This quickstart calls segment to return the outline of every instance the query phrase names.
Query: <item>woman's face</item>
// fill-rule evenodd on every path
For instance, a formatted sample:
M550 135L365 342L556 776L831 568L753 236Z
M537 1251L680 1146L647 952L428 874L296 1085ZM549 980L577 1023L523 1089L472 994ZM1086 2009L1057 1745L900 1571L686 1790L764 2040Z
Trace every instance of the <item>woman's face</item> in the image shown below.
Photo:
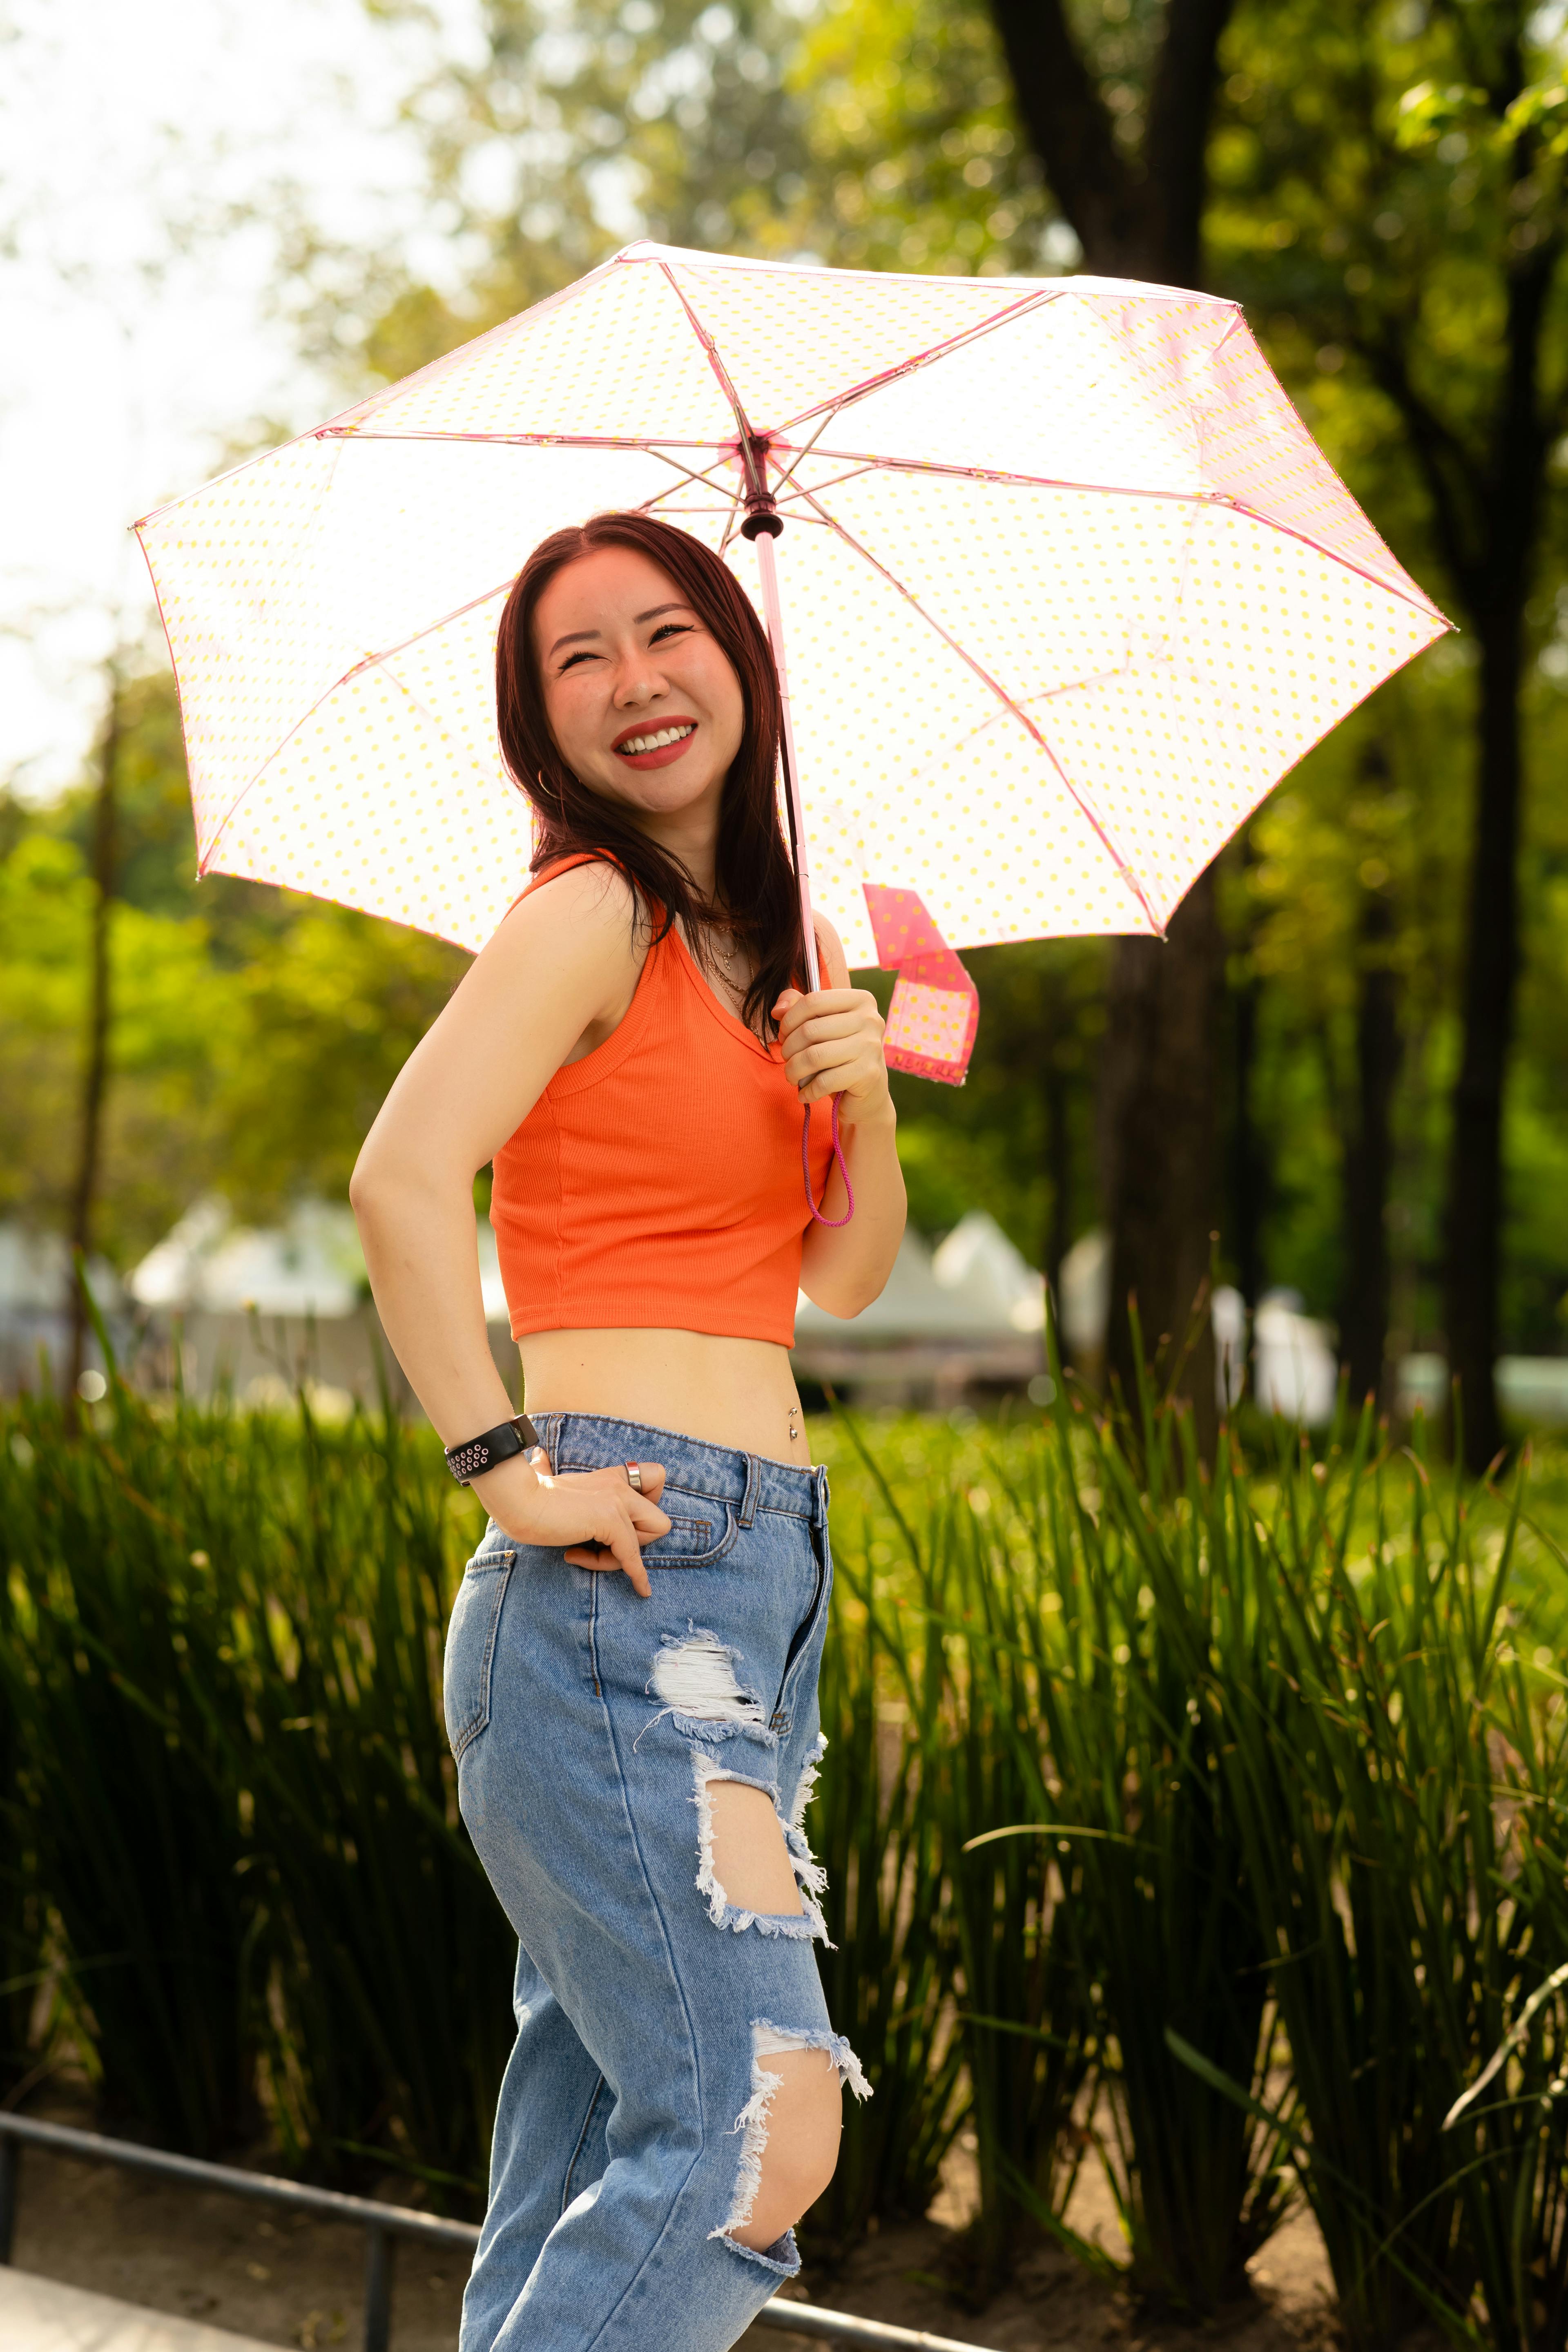
M588 788L655 818L695 814L710 801L715 820L726 774L740 748L745 714L739 680L725 653L668 576L648 556L631 549L610 546L584 556L557 572L540 597L534 615L535 647L550 731L568 768Z

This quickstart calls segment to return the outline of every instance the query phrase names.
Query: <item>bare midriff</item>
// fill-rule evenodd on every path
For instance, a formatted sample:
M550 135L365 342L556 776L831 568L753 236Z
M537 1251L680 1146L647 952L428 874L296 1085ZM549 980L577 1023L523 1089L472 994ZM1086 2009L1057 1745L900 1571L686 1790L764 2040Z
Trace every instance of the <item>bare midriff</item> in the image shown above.
M629 1420L804 1468L811 1458L788 1349L773 1342L665 1328L633 1328L539 1331L521 1338L526 1406L531 1416L551 1412L574 1412Z

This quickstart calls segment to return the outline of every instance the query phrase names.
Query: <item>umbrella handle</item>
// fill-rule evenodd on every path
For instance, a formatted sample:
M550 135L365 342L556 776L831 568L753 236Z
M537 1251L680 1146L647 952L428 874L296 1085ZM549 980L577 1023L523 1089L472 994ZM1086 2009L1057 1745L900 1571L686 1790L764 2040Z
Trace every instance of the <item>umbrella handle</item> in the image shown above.
M804 952L808 989L815 993L821 984L811 900L808 851L793 729L793 713L786 663L783 619L773 541L783 527L775 513L763 519L755 532L746 532L755 546L768 635L773 657L780 696L781 754L784 774L785 808L801 908Z
M848 1202L845 1215L837 1219L829 1219L823 1215L813 1195L809 1154L811 1112L809 1104L804 1109L802 1137L802 1165L807 1202L813 1220L829 1229L837 1230L847 1224L855 1213L854 1194L840 1141L839 1124L839 1096L832 1097L831 1130L832 1150L844 1181ZM826 1181L831 1181L831 1168ZM827 1196L825 1184L824 1202Z

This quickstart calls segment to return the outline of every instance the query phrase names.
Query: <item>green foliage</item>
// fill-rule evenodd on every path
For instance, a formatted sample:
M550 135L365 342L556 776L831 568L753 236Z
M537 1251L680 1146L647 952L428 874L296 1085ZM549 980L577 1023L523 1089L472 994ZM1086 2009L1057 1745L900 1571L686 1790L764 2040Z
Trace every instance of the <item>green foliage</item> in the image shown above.
M112 1261L130 1264L207 1189L225 1191L244 1213L266 1217L301 1191L342 1197L359 1145L402 1062L440 1008L468 961L459 951L427 937L319 902L225 877L195 879L188 796L172 679L140 679L128 693L121 769L119 895L110 913L111 1036L100 1241ZM0 1212L45 1227L61 1222L77 1150L93 890L88 856L89 800L83 791L41 809L0 797Z
M1557 1645L1567 1618L1561 1465L1546 1465L1536 1505L1431 1483L1420 1462L1375 1455L1372 1427L1249 1469L1231 1443L1207 1479L1168 1415L1117 1437L1064 1401L1044 1426L817 1431L833 1469L839 1580L822 1696L830 1751L808 1826L830 1874L828 1995L879 2091L848 2122L838 2179L807 2225L815 2260L840 2253L877 2218L921 2211L961 2122L977 2136L982 2200L962 2275L982 2300L1037 2230L1058 2234L1086 2149L1105 2164L1124 2219L1127 2281L1146 2302L1201 2313L1235 2289L1299 2182L1323 2227L1352 2342L1382 2346L1426 2311L1513 2352L1559 2339L1568 2299L1568 2103L1561 2096L1564 2003L1547 1978L1563 1946L1568 1734ZM224 2146L258 2101L287 2158L321 2172L398 2167L440 2199L477 2195L494 2090L510 2037L510 1937L458 1823L439 1714L440 1624L477 1520L426 1433L182 1408L162 1420L120 1388L74 1438L48 1400L23 1400L0 1421L0 1661L10 1747L4 1936L18 1977L64 1959L67 2016L116 2111L184 2146ZM1490 2083L1482 2067L1512 2031L1518 2042Z
M929 0L902 0L890 7L830 6L807 26L785 71L804 120L806 162L791 226L798 242L826 260L850 267L984 274L1034 270L1047 252L1058 261L1071 249L1071 240L1056 252L1043 242L1053 215L1036 163L1020 134L998 39L987 11L977 6L937 7Z
M447 64L416 102L437 191L486 257L455 299L361 261L362 296L346 314L340 297L320 306L315 333L348 364L393 380L567 283L637 235L698 248L911 269L1014 272L1064 259L1073 248L1041 244L1053 213L1017 128L998 41L984 7L942 8L925 0L877 11L806 1L579 0L567 20L531 0L485 0L481 59ZM353 257L334 256L333 282L353 272Z
M498 2079L510 2040L511 1939L460 1827L438 1706L442 1629L459 1544L447 1512L454 1495L434 1444L406 1444L395 1423L354 1422L345 1430L181 1407L167 1420L116 1383L91 1434L73 1442L52 1398L25 1399L8 1416L0 1486L7 1621L0 1666L7 1720L25 1729L4 1800L9 1825L37 1849L37 1878L60 1924L84 2046L95 2054L109 2110L198 2152L224 2148L254 2126L258 2099L287 2155L330 2173L357 2147L478 2192Z
M1496 488L1489 441L1519 394L1506 378L1504 313L1521 299L1545 305L1544 423L1562 409L1568 357L1559 259L1564 226L1563 37L1554 15L1505 0L1485 6L1360 7L1337 0L1294 0L1289 7L1242 12L1234 27L1214 157L1215 200L1207 230L1219 278L1255 305L1278 362L1310 393L1309 420L1416 575L1462 599L1479 620L1489 585L1477 572ZM1516 422L1534 426L1530 399Z
M884 1626L868 1562L840 1562L832 1638L825 1654L819 1700L829 1748L809 1817L813 1841L829 1868L824 1911L833 1948L820 1957L824 1985L836 2030L847 2035L876 2090L870 2102L846 2102L842 2154L832 2185L812 2211L808 2238L813 2257L840 2255L864 2236L872 2217L920 2217L935 2197L942 2162L962 2119L963 2042L948 2016L954 1940L950 1874L956 1848L947 1822L931 1804L926 1741L912 1727L920 1699L910 1689L901 1640Z

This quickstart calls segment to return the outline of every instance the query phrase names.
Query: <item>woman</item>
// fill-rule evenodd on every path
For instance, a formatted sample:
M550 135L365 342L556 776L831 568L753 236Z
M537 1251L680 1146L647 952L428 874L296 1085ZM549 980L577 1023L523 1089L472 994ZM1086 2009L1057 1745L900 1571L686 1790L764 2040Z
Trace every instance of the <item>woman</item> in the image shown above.
M832 1314L853 1315L880 1293L906 1212L875 1001L851 987L838 940L818 924L826 987L805 994L799 903L775 809L778 684L758 619L727 567L696 540L645 515L607 515L545 541L516 581L498 634L498 715L505 760L541 820L534 878L402 1072L362 1152L352 1191L380 1315L418 1397L490 1517L453 1611L445 1695L465 1822L520 1938L516 2040L497 2113L489 2211L465 2301L462 2352L719 2352L798 2263L791 2226L832 2177L844 2084L867 2095L857 2060L828 2022L811 1941L825 1934L802 1817L820 1749L816 1689L830 1582L825 1474L813 1469L788 1356L797 1285ZM472 1181L493 1160L492 1214L540 1454L526 1452L487 1342L472 1232ZM829 1134L837 1096L854 1214Z

